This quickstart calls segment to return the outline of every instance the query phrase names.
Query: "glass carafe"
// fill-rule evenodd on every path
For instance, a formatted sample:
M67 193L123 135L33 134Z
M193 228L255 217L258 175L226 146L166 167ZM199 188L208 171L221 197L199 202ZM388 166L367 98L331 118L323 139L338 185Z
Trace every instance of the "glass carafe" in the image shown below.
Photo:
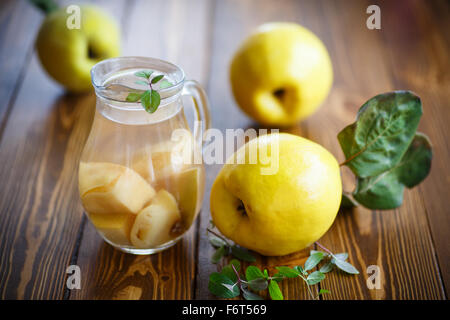
M190 130L184 112L183 97L187 95L192 96L191 103L195 110L197 124L201 124L203 130L209 127L209 115L207 98L203 90L195 81L185 80L184 72L176 65L157 59L138 57L120 57L103 61L93 67L91 72L93 85L96 93L96 110L91 130L82 153L78 172L80 197L88 218L106 242L123 251L135 254L150 254L161 251L176 243L191 226L199 212L204 192L204 169L201 159L201 130ZM153 71L153 75L164 75L166 87L160 86L161 81L152 87L160 93L160 105L154 113L147 113L139 102L127 102L129 92L140 93L148 89L136 73L142 70Z

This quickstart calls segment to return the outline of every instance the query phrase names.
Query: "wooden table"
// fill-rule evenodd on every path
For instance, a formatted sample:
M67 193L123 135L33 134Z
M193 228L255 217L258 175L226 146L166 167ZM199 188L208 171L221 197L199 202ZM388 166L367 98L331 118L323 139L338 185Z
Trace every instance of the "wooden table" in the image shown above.
M340 212L332 227L320 242L335 252L348 251L350 261L362 272L357 277L331 272L321 286L332 291L321 299L447 299L450 287L450 256L448 233L450 225L449 192L450 188L449 101L450 4L445 1L268 1L264 0L124 1L98 1L121 25L123 37L123 54L157 57L180 64L190 78L199 80L207 90L212 108L212 123L215 128L247 128L257 126L239 110L232 97L228 77L228 68L233 52L252 29L263 22L282 20L298 22L312 30L323 40L331 55L335 76L332 91L319 111L305 121L286 131L301 135L319 143L343 161L336 135L344 126L354 121L357 110L367 99L379 93L396 89L411 89L423 98L424 114L418 129L429 136L435 148L431 174L419 187L406 191L403 205L399 209L382 212L360 209ZM43 16L25 1L3 0L0 4L0 296L4 299L213 299L207 288L209 274L221 267L209 262L213 249L208 242L205 230L209 220L209 191L220 166L208 166L206 193L200 218L180 243L165 252L151 256L135 256L122 253L104 243L84 216L77 190L77 167L81 150L90 128L95 102L94 93L79 96L69 95L47 77L40 65L33 46L35 37ZM257 264L268 268L304 263L308 249L296 254L277 258L257 257ZM307 290L301 281L291 280L282 283L282 291L286 299L308 299ZM381 7L382 30L366 29L366 7L375 3ZM73 264L79 265L82 274L81 290L66 289L66 268ZM378 265L381 270L381 290L369 290L366 284L368 265ZM350 173L343 170L345 184L349 189Z

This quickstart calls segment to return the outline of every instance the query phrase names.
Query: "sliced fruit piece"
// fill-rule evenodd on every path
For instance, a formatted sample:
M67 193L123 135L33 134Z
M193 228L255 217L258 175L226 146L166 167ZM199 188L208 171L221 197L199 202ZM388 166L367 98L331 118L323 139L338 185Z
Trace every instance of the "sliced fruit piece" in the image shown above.
M109 215L118 214L136 214L147 204L148 204L155 194L155 190L137 173L133 170L119 165L112 166L108 163L97 163L96 165L91 164L86 171L80 165L79 181L80 179L80 191L87 190L81 197L84 208L88 213ZM98 175L94 178L86 176L93 173L95 166L101 174L93 174L93 176ZM106 182L102 186L101 182ZM120 175L117 171L121 171Z
M151 204L145 208L138 214L131 230L130 239L133 245L139 248L151 248L165 243L172 239L171 231L174 226L180 219L180 215L176 201L172 194L163 189L158 191Z
M119 245L131 245L129 237L131 229L137 215L125 214L106 215L100 214L88 214L91 221L100 233L102 233L104 237L113 243Z
M131 163L131 168L140 174L145 180L150 181L163 179L173 174L181 171L189 161L184 161L184 156L189 160L192 154L192 141L188 140L193 137L190 134L185 137L183 136L180 140L175 142L170 140L159 143L140 150L133 157Z
M79 171L79 191L81 196L90 190L97 188L108 186L118 179L123 173L127 168L118 164L105 162L80 162Z
M202 191L203 191L203 174L201 167L193 167L184 171L173 177L172 185L174 189L174 195L178 200L178 204L184 227L188 230L200 208Z

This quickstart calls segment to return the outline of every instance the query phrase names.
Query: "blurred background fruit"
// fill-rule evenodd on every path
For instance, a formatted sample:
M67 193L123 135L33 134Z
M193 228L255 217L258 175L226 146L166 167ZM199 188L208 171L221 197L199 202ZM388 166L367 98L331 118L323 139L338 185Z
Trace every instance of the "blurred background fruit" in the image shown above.
M309 30L297 24L277 22L262 25L246 39L234 56L231 64L230 77L233 94L240 108L248 115L263 125L278 126L286 126L291 125L305 118L315 111L327 96L332 84L333 74L331 61L326 48L320 39Z
M47 15L40 28L36 41L37 50L42 66L53 79L65 87L69 92L81 92L92 89L90 74L90 69L97 63L105 59L118 56L120 52L120 33L116 22L100 8L92 5L80 5L80 28L69 28L67 24L68 19L71 14L66 12L66 8L59 8L50 1L31 1L41 8Z

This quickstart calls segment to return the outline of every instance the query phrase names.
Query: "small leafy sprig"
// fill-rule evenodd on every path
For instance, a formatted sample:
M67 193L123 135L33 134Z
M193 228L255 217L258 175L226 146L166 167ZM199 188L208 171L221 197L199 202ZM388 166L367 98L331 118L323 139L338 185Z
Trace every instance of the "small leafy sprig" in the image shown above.
M310 286L319 284L325 278L325 274L331 271L335 268L339 269L349 274L359 274L358 270L347 261L348 257L348 253L342 253L334 254L318 242L314 243L324 251L311 250L310 255L303 266L296 266L292 267L284 266L274 267L278 272L271 277L267 269L262 270L255 266L248 266L245 271L245 276L240 275L240 262L234 259L219 272L215 272L210 275L208 287L211 293L221 298L233 298L242 295L245 300L259 300L263 299L257 292L267 289L271 300L282 300L284 299L278 283L286 279L295 278L300 278L305 282L309 294L312 299L316 299L321 295L331 291L321 288L316 296ZM208 228L208 232L214 236L210 237L210 242L217 248L212 257L212 262L215 263L219 262L221 258L225 256L225 246L231 247L228 241L217 233ZM322 261L323 263L319 270L313 271ZM247 252L250 256L255 259L247 250ZM233 252L228 248L228 252Z
M209 242L217 249L214 253L211 258L211 262L215 264L219 262L224 256L232 255L236 258L240 259L247 262L255 262L256 258L246 249L231 243L231 242L210 228L206 228L209 235Z
M161 97L158 91L153 88L153 85L159 82L159 88L161 89L169 87L174 85L164 78L163 74L151 77L155 71L151 70L140 70L142 71L135 72L134 75L141 78L143 78L146 80L139 80L134 83L138 84L148 86L149 90L144 91L143 93L137 92L132 92L127 95L126 101L131 102L136 102L140 101L145 110L149 113L154 113L157 109L160 104Z

